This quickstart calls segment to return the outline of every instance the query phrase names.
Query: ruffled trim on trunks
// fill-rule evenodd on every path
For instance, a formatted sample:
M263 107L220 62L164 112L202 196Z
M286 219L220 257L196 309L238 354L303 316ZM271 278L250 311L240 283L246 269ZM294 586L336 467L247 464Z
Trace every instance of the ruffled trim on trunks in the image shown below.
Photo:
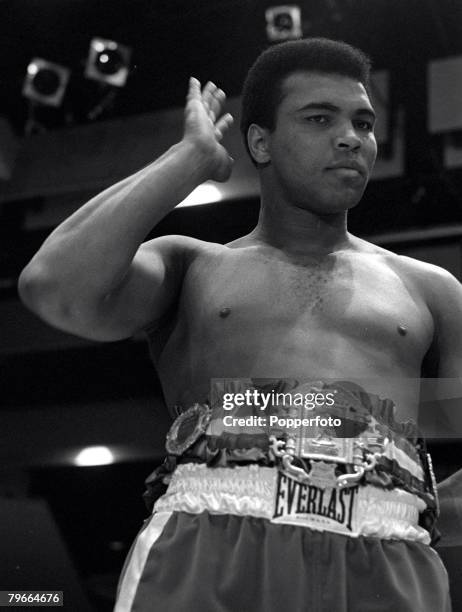
M267 468L254 465L242 467L209 469L204 464L185 464L178 467L172 476L167 492L156 503L154 507L155 512L182 511L195 514L207 511L213 513L253 516L279 522L287 522L287 517L283 520L274 518L278 471L274 468ZM352 520L352 534L378 537L388 539L404 539L417 541L427 544L431 541L428 532L418 525L419 512L425 509L425 503L417 497L399 489L388 491L371 486L360 486L355 493L355 511ZM315 520L310 528L317 529ZM329 528L324 526L318 526L322 530ZM296 524L297 519L288 519Z

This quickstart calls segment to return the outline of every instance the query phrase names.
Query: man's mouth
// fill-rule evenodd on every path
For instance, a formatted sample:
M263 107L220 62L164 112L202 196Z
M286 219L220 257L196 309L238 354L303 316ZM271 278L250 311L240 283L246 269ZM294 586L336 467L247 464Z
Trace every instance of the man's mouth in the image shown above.
M355 161L343 161L341 162L337 162L327 167L327 170L335 171L337 173L342 176L349 177L366 176L367 174L366 168L360 163Z

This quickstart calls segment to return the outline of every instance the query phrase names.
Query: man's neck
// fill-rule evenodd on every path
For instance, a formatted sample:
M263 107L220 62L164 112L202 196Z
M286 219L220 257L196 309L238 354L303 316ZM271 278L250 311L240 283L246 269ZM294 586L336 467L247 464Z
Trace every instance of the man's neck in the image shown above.
M268 207L261 205L258 223L252 233L254 238L270 246L280 249L288 254L318 257L351 247L351 236L347 230L347 211L329 215L319 215L307 210L295 207Z

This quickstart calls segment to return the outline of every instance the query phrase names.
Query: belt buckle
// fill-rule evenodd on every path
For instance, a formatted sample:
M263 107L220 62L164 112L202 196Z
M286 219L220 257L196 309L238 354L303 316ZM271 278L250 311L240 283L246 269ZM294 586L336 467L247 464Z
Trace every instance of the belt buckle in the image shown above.
M176 418L167 434L165 446L168 453L172 455L179 456L189 448L205 433L211 417L211 410L208 405L197 403L182 413Z
M376 465L378 453L370 453L362 442L353 438L335 438L321 434L315 438L300 438L288 436L286 440L279 439L274 436L270 436L270 449L275 459L279 461L280 470L289 477L303 484L314 485L319 488L334 487L342 488L356 486L367 471L372 470ZM334 471L341 465L351 467L354 471L337 476ZM306 460L309 460L309 470L293 464L295 457L302 459L302 465L306 467Z

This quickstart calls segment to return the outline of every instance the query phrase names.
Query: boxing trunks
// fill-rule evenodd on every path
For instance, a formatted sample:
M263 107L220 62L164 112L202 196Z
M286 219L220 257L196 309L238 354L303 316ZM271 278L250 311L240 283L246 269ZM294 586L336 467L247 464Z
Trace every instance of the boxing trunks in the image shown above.
M335 405L311 411L310 416L322 414L314 426L304 427L303 420L291 429L289 419L302 414L302 408L294 406L273 409L278 418L258 420L254 405L245 407L243 421L223 418L223 391L255 391L256 385L251 381L237 383L224 381L219 393L212 392L207 403L196 405L178 415L166 439L167 459L148 479L145 499L153 511L144 524L128 555L119 584L115 612L274 612L282 610L289 612L447 612L451 610L447 573L437 553L430 547L438 507L431 462L414 424L396 422L393 402L365 392L360 386L344 382L310 384L309 388L335 394ZM279 388L287 391L288 381L280 381ZM302 389L294 382L290 393Z

